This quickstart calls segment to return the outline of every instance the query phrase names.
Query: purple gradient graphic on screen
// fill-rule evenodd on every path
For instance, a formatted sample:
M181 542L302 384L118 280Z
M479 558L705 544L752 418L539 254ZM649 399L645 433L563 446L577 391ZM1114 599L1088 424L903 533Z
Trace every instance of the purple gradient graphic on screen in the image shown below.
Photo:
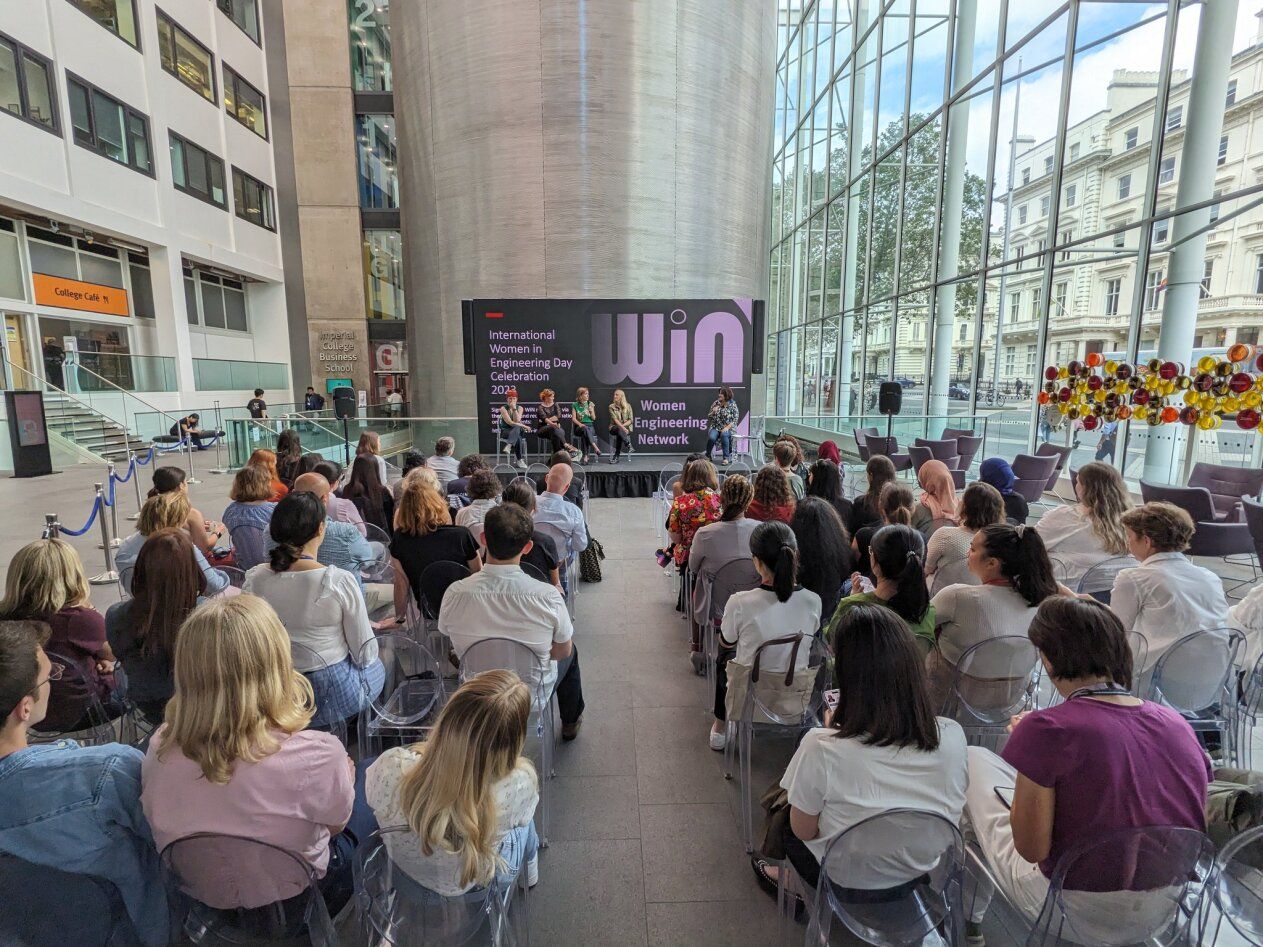
M749 300L734 300L743 316L727 311L711 311L689 328L687 315L681 308L672 312L669 326L665 313L596 313L592 315L593 371L600 382L608 385L629 384L646 385L661 382L677 385L694 384L741 383L746 362L744 316L747 323L752 321ZM668 351L670 360L670 372L663 377Z

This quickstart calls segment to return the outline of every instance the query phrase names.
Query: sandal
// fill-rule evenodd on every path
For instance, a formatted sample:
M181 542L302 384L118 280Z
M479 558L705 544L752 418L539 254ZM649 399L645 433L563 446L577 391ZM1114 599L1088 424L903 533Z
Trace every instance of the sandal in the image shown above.
M756 881L760 888L776 902L779 898L778 882L770 877L766 872L771 863L765 858L756 854L751 856L751 865L756 877ZM789 897L793 897L795 921L801 921L806 911L806 905L802 896L796 893L787 893ZM781 871L787 870L782 866Z

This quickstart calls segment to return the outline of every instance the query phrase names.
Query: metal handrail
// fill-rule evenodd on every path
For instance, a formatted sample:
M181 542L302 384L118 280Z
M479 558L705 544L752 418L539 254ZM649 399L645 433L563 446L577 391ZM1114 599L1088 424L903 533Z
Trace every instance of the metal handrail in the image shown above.
M42 387L54 391L87 410L90 414L97 415L113 424L122 430L126 436L132 436L125 422L121 422L92 405L77 398L67 391L52 384L42 377L27 369L14 363L5 356L4 360L9 369L15 369L33 379Z
M126 397L130 397L146 407L152 412L162 415L165 420L175 422L175 418L163 410L141 398L133 392L127 390L82 364L76 357L70 362L75 370L85 372L95 379L115 389ZM139 429L136 434L139 435Z

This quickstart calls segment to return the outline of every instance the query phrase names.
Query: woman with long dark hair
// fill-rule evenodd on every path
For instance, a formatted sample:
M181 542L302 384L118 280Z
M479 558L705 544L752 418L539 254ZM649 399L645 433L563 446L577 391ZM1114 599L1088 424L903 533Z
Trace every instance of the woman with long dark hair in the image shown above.
M294 481L303 471L303 457L300 438L298 433L295 429L286 428L279 433L276 449L277 476L286 487L292 487Z
M806 497L818 497L829 503L836 511L844 527L849 524L853 507L852 502L843 496L843 480L839 466L835 461L821 458L812 464L807 473Z
M857 571L866 579L873 580L869 547L873 536L884 526L901 525L917 527L915 518L918 514L918 508L910 488L904 484L892 481L883 485L878 501L879 523L862 528L854 534L852 543Z
M850 519L848 523L848 532L854 537L863 527L880 525L882 523L879 504L882 488L888 483L895 482L897 474L893 462L886 456L875 456L870 458L866 465L867 492L854 500Z
M799 552L798 581L801 586L817 594L821 598L824 616L832 615L841 594L843 581L854 571L853 552L840 519L832 506L819 497L807 497L796 505L794 515L789 525L796 539Z
M788 859L809 887L817 885L821 862L831 842L850 827L892 809L912 809L937 814L957 825L964 807L967 786L966 739L960 724L935 716L924 683L920 654L908 627L892 609L869 603L850 608L832 630L833 671L839 701L822 726L807 732L779 783L787 790L791 817L782 838ZM917 852L916 845L899 845L867 863L826 866L834 882L875 893L906 886L932 869L941 851ZM751 860L758 884L775 898L779 868L757 853Z
M870 566L875 581L870 583L857 572L853 573L851 594L841 599L830 622L829 633L833 634L839 623L851 609L864 604L880 604L895 612L918 638L918 643L927 653L933 642L935 611L929 600L924 577L925 541L919 532L906 524L884 526L875 533L869 547Z
M394 500L390 492L379 479L377 466L373 458L368 456L358 456L353 463L350 478L339 494L341 498L353 502L365 522L378 526L390 536L393 528Z
M131 585L132 597L112 605L105 615L106 637L118 660L122 661L128 672L128 695L151 723L162 723L167 702L174 692L173 664L175 647L180 626L196 606L206 599L207 580L195 558L192 542L179 528L164 528L149 536L137 557Z
M711 750L722 751L727 743L726 710L727 684L726 664L730 659L751 667L755 653L765 642L797 634L813 636L818 632L821 613L821 600L817 594L797 584L799 546L793 532L783 522L760 523L752 533L748 547L761 581L759 588L732 594L725 607L718 644L720 652L716 665L715 721L708 737ZM764 651L759 670L772 674L783 674L788 671L792 649L787 645ZM803 644L797 651L795 671L808 667L811 648Z

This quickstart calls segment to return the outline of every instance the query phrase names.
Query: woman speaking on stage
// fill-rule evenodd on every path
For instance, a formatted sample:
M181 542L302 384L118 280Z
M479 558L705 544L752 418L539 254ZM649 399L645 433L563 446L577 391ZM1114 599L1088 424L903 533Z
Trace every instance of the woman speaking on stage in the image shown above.
M709 409L707 417L708 436L705 457L710 461L717 441L721 444L723 455L723 465L728 466L732 452L732 436L739 419L739 412L735 403L732 389L726 385L719 389L718 396Z

